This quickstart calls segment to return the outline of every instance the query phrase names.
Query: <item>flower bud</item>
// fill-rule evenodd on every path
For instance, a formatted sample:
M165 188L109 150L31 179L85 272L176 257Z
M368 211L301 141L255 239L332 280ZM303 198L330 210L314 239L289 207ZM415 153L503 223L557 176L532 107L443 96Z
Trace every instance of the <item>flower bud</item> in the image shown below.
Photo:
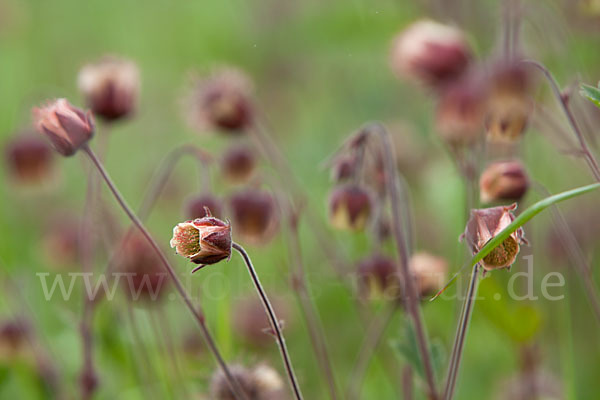
M216 263L226 258L230 258L232 245L230 224L213 217L207 208L205 217L181 223L174 227L173 232L173 237L170 242L171 247L176 249L177 254L190 259L193 263L207 265Z
M52 174L53 160L52 150L44 140L35 136L23 135L14 139L6 146L5 155L7 168L16 182L28 184L39 183Z
M391 61L392 68L397 75L410 81L415 80L428 85L437 86L452 80L461 75L466 69L471 59L471 51L463 34L459 29L429 20L419 20L408 27L396 37L392 48Z
M331 193L329 201L329 217L331 225L335 228L343 230L352 230L356 231L364 229L372 212L372 198L369 192L359 186L348 184L337 188Z
M167 292L168 276L164 269L160 258L144 236L138 232L132 232L124 237L118 250L118 257L115 264L120 272L127 275L119 280L124 291L130 300L135 301L141 300L146 301L154 301L162 297Z
M365 259L359 263L357 272L358 276L358 288L360 296L364 299L369 298L383 297L387 299L394 299L399 297L401 287L396 263L392 258L377 254Z
M214 129L229 133L241 133L251 125L253 118L253 107L251 97L251 85L249 79L240 71L230 68L218 71L211 76L198 82L190 98L189 105L191 107L190 114L192 122L199 130Z
M410 271L416 282L418 292L421 298L434 294L445 284L447 278L448 266L446 260L440 257L434 256L428 253L420 252L422 253L415 253L411 258L409 264Z
M193 220L205 216L207 207L215 217L220 218L222 215L222 208L221 201L212 195L210 194L201 194L196 196L195 196L188 200L185 206L184 214L189 220Z
M79 108L72 106L66 99L62 98L49 102L46 106L32 109L36 128L39 132L48 137L57 152L64 156L71 156L80 148L86 144L93 136L95 127L92 115L90 111L85 112Z
M491 89L485 126L488 140L492 142L511 143L520 139L526 129L529 117L533 109L533 103L529 95L531 88L531 80L528 72L523 64L503 64L496 67L491 76L490 81Z
M481 175L479 183L480 189L480 198L483 203L488 203L498 201L517 201L521 199L527 191L529 186L529 180L523 164L518 161L504 161L490 164Z
M108 121L114 121L127 116L133 112L136 106L140 84L139 71L135 63L129 60L110 56L106 56L96 63L85 65L80 71L78 77L78 86L85 98L87 104L96 115Z
M238 234L246 241L255 244L260 244L264 243L273 236L277 229L278 225L278 218L276 204L271 194L265 191L253 189L246 189L232 195L230 199L230 205L233 221L236 228L236 234Z
M62 269L66 267L75 265L79 259L80 245L80 223L75 217L60 215L52 218L44 230L42 240L42 258L57 269Z
M230 365L229 368L231 374L245 393L249 399L256 400L261 400L258 396L258 390L252 372L240 365ZM219 369L214 373L211 381L210 390L211 394L210 398L214 400L236 400L237 398L231 390L230 385L224 373Z
M276 370L267 364L260 364L254 368L252 372L259 395L259 399L266 400L282 400L286 399L284 381Z
M510 206L501 206L489 208L471 210L470 217L467 223L465 231L459 239L466 239L467 243L471 249L473 254L479 252L483 246L511 223L515 218L513 211L517 208L517 204L515 203ZM514 262L520 250L520 244L525 243L523 228L519 228L514 232L482 260L481 264L486 271L490 271L503 268L509 268Z
M221 164L223 174L225 178L234 183L242 183L247 181L250 179L254 172L256 164L256 158L254 153L251 149L244 145L234 145L227 150L223 156Z
M5 320L0 323L0 359L6 356L10 357L19 353L27 342L28 338L31 334L31 325L26 319L20 318L12 320Z

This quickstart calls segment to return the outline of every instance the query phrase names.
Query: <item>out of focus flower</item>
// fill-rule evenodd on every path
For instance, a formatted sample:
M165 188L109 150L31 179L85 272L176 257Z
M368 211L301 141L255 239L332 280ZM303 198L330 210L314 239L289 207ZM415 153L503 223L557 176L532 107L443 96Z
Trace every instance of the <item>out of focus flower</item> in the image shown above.
M248 181L252 176L254 172L256 164L256 157L254 152L246 145L233 145L225 151L221 162L222 172L225 178L234 183L242 183Z
M517 373L511 378L503 381L501 385L501 389L494 399L501 400L557 400L564 400L563 389L558 377L542 369L536 369L536 370Z
M404 79L417 81L428 85L439 86L460 76L467 68L471 59L471 50L462 32L457 28L430 20L419 20L409 26L396 37L391 51L391 63L393 71Z
M491 163L481 175L479 183L480 189L480 197L482 202L487 203L497 201L517 201L521 199L527 191L529 186L529 180L523 164L519 161L504 161Z
M495 67L490 78L490 94L488 106L488 111L485 124L488 140L492 142L511 143L520 139L526 129L529 117L532 113L533 105L530 95L532 85L529 73L524 64L502 64Z
M510 224L515 218L513 212L517 207L516 203L509 206L501 206L489 208L471 210L470 217L467 223L465 231L461 236L461 240L465 238L474 255L490 240ZM491 271L497 269L510 267L514 262L520 250L520 245L525 242L523 229L519 228L507 238L481 261L481 264L486 271Z
M188 102L188 112L193 126L202 131L213 129L230 133L241 133L251 125L253 121L254 107L252 103L252 86L249 79L241 71L231 68L225 68L217 71L212 75L197 82Z
M234 308L233 317L233 324L235 333L241 338L244 343L260 348L268 346L273 344L274 338L269 332L271 328L269 320L265 313L263 303L255 296L244 298L237 302ZM279 319L284 321L287 328L289 325L289 317L288 319L289 309L288 305L282 298L276 297L271 301Z
M236 231L242 238L242 240L255 244L263 244L271 238L276 231L279 223L277 210L275 201L271 194L265 191L256 189L245 189L232 195L229 202Z
M108 121L114 121L128 116L135 110L139 92L140 80L138 67L133 61L112 56L106 56L97 62L85 65L80 71L78 77L78 86L85 98L87 104L96 115Z
M448 265L445 259L423 252L416 253L410 258L409 268L412 275L416 281L417 290L421 298L436 293L444 284L446 282L448 270Z
M79 108L72 106L66 99L63 98L51 101L45 106L33 109L34 120L36 129L48 138L57 152L64 156L71 156L80 148L86 144L93 136L95 127L92 115L90 111L85 112Z
M218 218L222 217L222 208L221 201L214 196L210 194L201 194L193 197L186 202L184 213L189 220L193 220L205 216L207 207L211 212L211 214Z
M278 372L271 367L265 364L260 364L251 369L238 365L233 365L229 367L232 374L246 394L249 400L282 400L287 399L283 381ZM233 400L235 398L222 371L220 370L213 375L211 385L211 400Z
M388 299L395 299L399 297L401 288L397 265L393 259L379 254L376 254L361 261L358 265L357 273L358 277L358 287L360 295L363 299L382 297Z
M231 235L231 229L230 225L212 216L207 208L207 213L205 217L181 223L174 227L173 232L173 236L170 242L171 247L176 249L176 253L191 260L193 263L207 265L216 263L231 256L231 248L232 244Z
M360 230L364 229L373 211L372 196L367 190L359 186L349 184L335 188L331 194L329 200L329 217L331 225L337 229L348 230Z
M442 91L437 105L435 119L437 131L446 142L457 145L464 144L471 144L475 142L483 136L485 119L487 108L487 95L485 86L481 83L479 79L474 77L467 77L451 84Z
M16 182L28 184L38 183L51 176L53 171L53 156L52 151L47 142L38 137L29 135L22 135L17 137L7 144L5 151L6 167Z
M80 225L76 219L68 216L58 216L51 219L47 227L44 231L42 239L42 251L44 259L59 269L73 265L78 261L80 245Z
M349 180L355 176L357 168L357 162L355 154L346 154L336 157L331 166L331 178L333 182L340 183Z
M124 237L118 250L118 256L116 263L119 272L127 274L120 278L121 285L128 298L134 301L142 300L145 301L155 301L161 298L167 290L168 282L168 277L162 265L161 259L148 242L146 238L139 232L133 232L128 234Z

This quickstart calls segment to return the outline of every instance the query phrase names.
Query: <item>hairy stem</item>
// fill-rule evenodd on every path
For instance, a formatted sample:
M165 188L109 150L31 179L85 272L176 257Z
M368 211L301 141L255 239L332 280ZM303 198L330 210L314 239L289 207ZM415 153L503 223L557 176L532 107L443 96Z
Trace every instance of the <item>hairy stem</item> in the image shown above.
M199 326L206 343L227 378L228 383L235 397L248 400L248 398L237 381L235 380L220 353L205 323L205 316L201 309L194 306L189 296L166 257L156 242L141 221L128 205L122 196L105 169L91 148L87 145L82 148L100 173L103 179L115 198L117 202L132 222L139 230L146 239L161 260L161 262L172 280L175 287L187 307L194 317Z
M266 313L270 321L272 332L275 335L284 364L294 395L295 399L302 400L302 395L293 368L281 329L279 321L276 316L275 312L262 286L249 256L243 247L234 242L232 246L242 257L247 267L249 273L256 289L263 304Z

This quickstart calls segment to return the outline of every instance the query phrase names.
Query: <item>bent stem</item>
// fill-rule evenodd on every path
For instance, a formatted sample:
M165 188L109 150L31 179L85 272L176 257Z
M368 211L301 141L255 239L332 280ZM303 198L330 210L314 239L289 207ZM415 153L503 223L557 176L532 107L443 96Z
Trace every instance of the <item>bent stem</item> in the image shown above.
M292 365L281 329L279 321L276 316L275 312L262 286L249 256L243 247L233 241L232 248L234 249L242 256L257 291L262 302L266 313L270 321L271 327L277 341L284 364L294 395L297 400L302 400L302 396Z
M465 300L463 304L463 308L457 330L452 352L453 358L450 363L444 395L444 400L451 400L453 396L462 356L466 336L474 304L477 288L479 268L479 264L476 264L473 268L470 282Z
M156 242L145 227L141 221L128 205L98 158L89 146L85 145L82 149L88 156L100 173L107 186L112 193L119 205L127 215L133 224L137 227L159 257L163 266L167 271L177 291L194 317L200 328L204 339L207 345L227 378L227 381L235 397L248 400L248 397L231 373L217 347L206 325L204 314L200 308L195 308L189 296L166 257Z

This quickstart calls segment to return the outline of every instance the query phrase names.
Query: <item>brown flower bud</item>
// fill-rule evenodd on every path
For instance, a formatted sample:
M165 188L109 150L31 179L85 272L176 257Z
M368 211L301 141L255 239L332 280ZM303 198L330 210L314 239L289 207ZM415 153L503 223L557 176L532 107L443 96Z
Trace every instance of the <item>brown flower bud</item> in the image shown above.
M98 62L86 65L80 70L78 77L78 86L85 98L87 104L96 115L108 121L113 121L127 116L133 112L135 108L139 92L140 81L138 68L135 63L129 60L106 55Z
M255 367L252 372L259 395L259 399L264 400L282 400L287 399L284 381L276 370L267 364L260 364Z
M252 176L254 172L256 164L256 157L254 152L248 147L244 145L233 145L224 154L221 162L222 172L225 178L234 183L242 183L248 181Z
M193 220L205 216L207 207L215 217L220 218L222 215L222 206L221 201L214 196L210 194L202 194L193 197L189 200L187 202L185 206L184 214L189 220Z
M465 231L460 238L465 240L475 255L485 244L499 233L511 223L515 218L513 211L517 208L517 204L515 203L510 206L501 206L489 208L471 210L469 221L467 223ZM486 271L489 271L502 268L509 268L514 262L520 250L520 245L525 242L523 229L519 228L514 232L482 260L481 264Z
M382 255L376 254L365 259L360 262L357 269L358 279L358 287L360 295L363 299L370 298L376 298L381 296L387 299L394 299L399 297L401 287L396 262L392 259Z
M437 292L446 283L448 269L448 265L445 259L423 252L419 253L416 253L411 257L409 265L410 271L416 282L418 292L421 298L428 296Z
M19 353L27 342L28 338L31 334L31 330L32 328L28 320L21 318L3 321L0 324L0 357L5 356L10 356Z
M230 205L233 221L236 228L236 234L240 235L244 241L256 244L261 244L265 243L273 236L277 229L279 221L275 201L270 193L261 190L251 189L245 189L232 195L230 199Z
M348 230L360 230L364 229L372 212L372 198L370 193L366 190L359 186L349 184L337 188L331 193L329 201L329 217L331 225L337 229Z
M487 203L498 201L517 201L521 199L527 191L529 186L529 180L523 164L519 161L504 161L490 164L481 175L479 183L480 189L480 197L482 202Z
M391 61L392 68L399 76L408 80L415 80L428 85L437 86L454 79L463 73L471 60L471 51L463 34L459 29L429 20L419 20L408 27L396 37L392 48Z
M521 138L527 126L528 120L533 108L533 104L529 94L531 90L531 79L528 71L523 64L502 64L495 68L490 78L491 89L485 126L488 140L492 142L511 143Z
M39 132L48 137L57 152L64 156L71 156L80 148L86 144L93 136L95 127L92 115L90 111L85 112L79 108L72 106L66 99L62 98L49 102L46 106L32 109L36 128Z
M53 160L52 150L44 140L36 136L22 135L12 140L6 147L5 156L7 168L16 182L28 184L38 183L48 177L52 174Z
M232 375L249 399L259 400L258 391L254 377L251 371L240 365L230 365L229 368ZM231 390L227 378L223 372L219 369L214 374L211 381L210 390L211 394L210 398L214 400L235 400L237 398Z
M127 275L119 279L124 292L130 300L154 301L161 298L168 289L168 276L164 269L160 258L142 234L138 232L132 232L123 238L118 253L118 257L115 264L120 272Z
M190 259L193 263L207 265L216 263L226 258L230 258L232 245L230 224L213 217L207 208L205 217L181 223L174 227L173 232L173 237L170 242L171 247L176 249L177 254Z
M248 78L240 71L230 68L217 71L211 76L198 82L189 101L191 122L200 130L215 129L229 133L241 133L251 125L254 112L251 97L252 86Z
M485 87L479 83L479 79L471 77L467 79L462 79L451 84L442 91L437 105L435 119L437 131L446 142L457 145L474 143L483 135L486 112L486 103L487 99Z

